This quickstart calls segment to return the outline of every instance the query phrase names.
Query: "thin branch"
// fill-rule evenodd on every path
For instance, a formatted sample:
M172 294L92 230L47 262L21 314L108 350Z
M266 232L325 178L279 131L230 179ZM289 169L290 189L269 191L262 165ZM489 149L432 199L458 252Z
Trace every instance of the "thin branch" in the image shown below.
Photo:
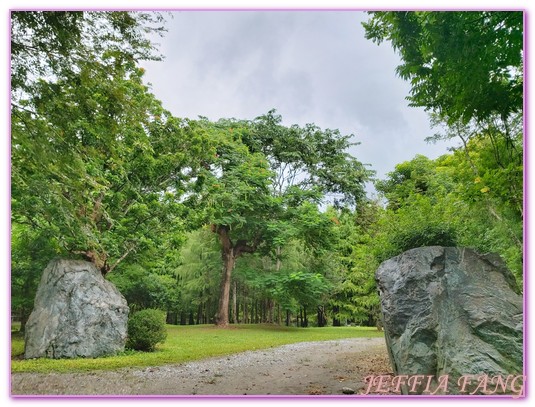
M108 273L113 271L118 265L120 263L134 250L136 246L133 243L130 248L118 259L117 260L113 265L109 267L107 271Z

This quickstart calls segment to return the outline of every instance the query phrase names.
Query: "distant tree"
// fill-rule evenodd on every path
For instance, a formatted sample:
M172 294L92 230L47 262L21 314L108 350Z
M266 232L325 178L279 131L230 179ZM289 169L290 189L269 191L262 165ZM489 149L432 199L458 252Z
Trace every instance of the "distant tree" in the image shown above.
M205 227L187 234L187 239L180 252L181 263L173 270L177 283L179 305L178 310L181 324L190 323L208 323L213 320L217 307L222 265L221 250L215 236L208 228Z
M132 313L144 309L158 309L164 311L171 310L178 295L176 280L171 275L161 275L145 269L139 265L128 265L117 272L109 274L109 278L119 290L126 299Z
M369 325L380 325L379 306L379 299L374 278L374 274L379 262L375 255L375 249L377 230L377 223L384 210L377 202L369 201L363 203L353 211L345 209L337 212L338 225L340 238L337 243L335 253L335 260L339 269L339 277L328 303L332 312L334 326L341 326L343 321Z
M51 258L59 255L61 250L56 239L52 236L48 235L43 230L36 230L24 225L12 223L11 246L11 308L12 316L20 320L20 331L24 332L26 323L33 308L35 296L42 272Z

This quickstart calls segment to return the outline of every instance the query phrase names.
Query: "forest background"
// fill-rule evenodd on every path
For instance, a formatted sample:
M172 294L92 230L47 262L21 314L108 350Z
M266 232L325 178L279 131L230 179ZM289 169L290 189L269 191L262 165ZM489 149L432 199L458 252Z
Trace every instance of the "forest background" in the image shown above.
M12 47L12 257L11 274L12 312L24 324L29 314L40 274L52 256L79 257L92 261L125 295L133 311L153 307L166 311L168 323L183 324L276 323L301 326L354 324L375 325L380 321L373 274L380 262L413 247L428 245L464 246L499 253L522 284L523 212L523 20L521 12L383 13L371 14L365 35L374 42L390 41L403 59L396 73L411 83L410 104L427 108L432 122L440 129L431 139L459 139L459 147L433 161L421 155L400 164L383 179L373 179L373 170L348 153L352 136L313 125L285 125L274 109L252 119L177 118L167 111L143 82L144 70L137 61L161 57L144 37L143 27L159 32L162 22L159 14L93 13L43 14L15 13ZM365 182L373 181L379 197L366 196Z

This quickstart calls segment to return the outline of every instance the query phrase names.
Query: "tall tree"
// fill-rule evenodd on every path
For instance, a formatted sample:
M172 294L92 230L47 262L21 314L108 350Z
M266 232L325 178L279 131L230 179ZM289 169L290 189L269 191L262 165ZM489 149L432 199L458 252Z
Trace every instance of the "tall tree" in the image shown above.
M12 221L45 231L56 239L63 252L81 256L93 262L105 273L114 269L121 261L145 250L173 250L181 240L187 210L181 201L203 155L209 153L210 145L203 132L189 122L172 117L142 82L143 70L136 65L137 59L152 53L151 43L141 38L143 18L131 13L13 13L12 38L14 46L12 62L14 68L12 103ZM36 33L48 30L43 39L35 38Z
M206 220L212 224L212 231L218 235L221 245L224 264L217 325L228 326L228 312L231 276L237 258L246 253L252 253L262 250L267 253L283 246L291 239L300 235L309 246L320 246L328 240L328 226L333 222L318 211L318 204L323 201L328 193L334 193L336 204L354 204L360 201L364 195L363 184L370 174L363 165L347 152L350 136L343 136L337 131L320 129L315 125L285 127L281 124L282 118L273 111L250 122L231 120L223 120L213 125L205 121L212 134L217 134L218 142L217 153L208 165L200 188L202 200L207 203Z

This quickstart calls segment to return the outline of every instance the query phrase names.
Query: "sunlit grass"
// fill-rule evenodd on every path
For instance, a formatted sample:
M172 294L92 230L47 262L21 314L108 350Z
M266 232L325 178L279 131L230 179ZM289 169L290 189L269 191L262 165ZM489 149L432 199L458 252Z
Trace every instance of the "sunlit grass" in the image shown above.
M89 359L85 358L52 360L53 359L12 360L12 372L66 372L100 370L108 370L126 367L140 367L179 363L211 357L231 354L248 350L263 349L297 342L329 340L358 337L382 337L383 333L374 328L364 327L339 327L305 328L284 327L268 325L233 325L226 329L219 329L211 325L181 326L167 325L168 337L164 344L160 344L155 352L146 353L142 352L127 351L117 356ZM23 351L23 338L19 335L12 335L12 356L22 355Z

